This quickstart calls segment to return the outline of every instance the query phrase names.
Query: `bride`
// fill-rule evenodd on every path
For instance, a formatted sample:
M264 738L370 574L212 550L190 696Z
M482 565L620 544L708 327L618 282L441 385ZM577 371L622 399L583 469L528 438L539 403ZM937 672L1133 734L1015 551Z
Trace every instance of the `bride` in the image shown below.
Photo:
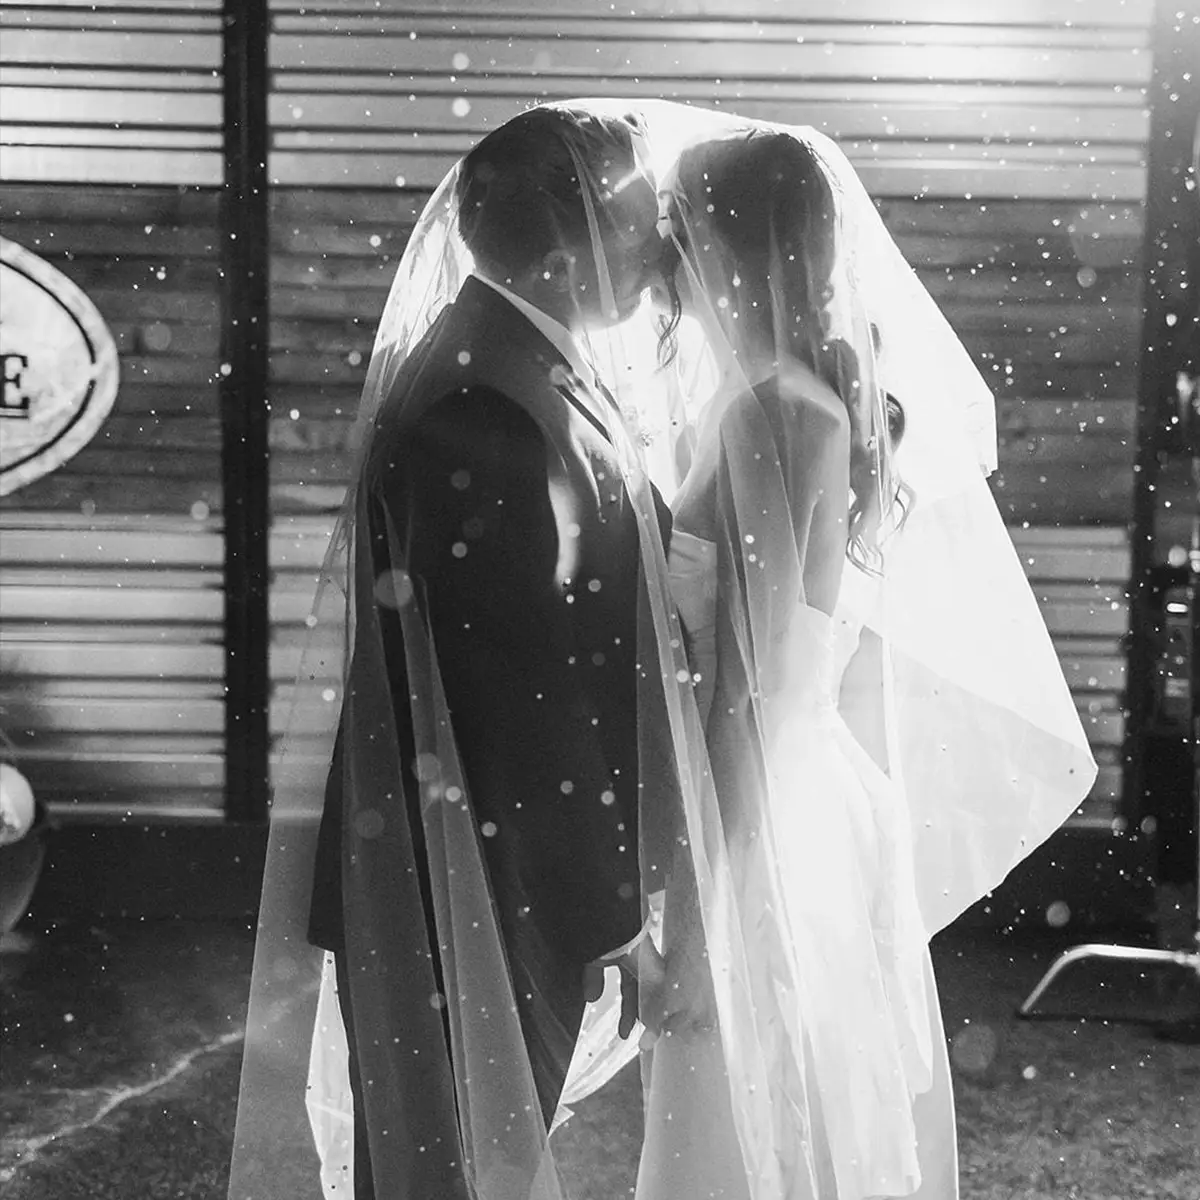
M903 524L905 506L914 502L897 475L893 456L904 432L904 410L855 350L852 285L839 252L839 209L832 182L812 146L785 133L754 129L685 151L668 192L674 274L667 272L674 324L684 313L702 325L721 379L703 417L692 465L676 496L669 562L672 588L685 630L725 825L754 990L759 1037L766 1043L782 1194L797 1197L951 1196L956 1194L955 1141L945 1046L916 891L904 798L891 779L877 721L854 732L837 707L853 660L879 650L839 602L845 589L876 577L887 534ZM672 1021L653 1052L638 1200L746 1200L761 1193L747 1176L728 1096L720 1031L688 1017Z

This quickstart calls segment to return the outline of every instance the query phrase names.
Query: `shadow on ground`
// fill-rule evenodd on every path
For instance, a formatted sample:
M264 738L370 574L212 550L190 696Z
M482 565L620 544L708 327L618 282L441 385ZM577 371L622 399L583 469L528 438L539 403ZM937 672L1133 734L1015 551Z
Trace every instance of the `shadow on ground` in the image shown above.
M253 940L247 928L227 924L174 922L28 931L7 940L0 955L4 1053L0 1079L0 1196L14 1200L223 1200L234 1121L244 1008ZM963 1200L1196 1200L1200 1193L1200 1047L1156 1041L1150 1021L1196 1012L1200 998L1182 971L1103 964L1078 966L1050 993L1045 1008L1078 1016L1022 1022L1012 1012L1057 952L1073 940L1061 933L1007 935L953 928L935 942L935 956L956 1078ZM571 1200L611 1200L632 1194L641 1116L636 1066L579 1109L574 1120L558 1134Z

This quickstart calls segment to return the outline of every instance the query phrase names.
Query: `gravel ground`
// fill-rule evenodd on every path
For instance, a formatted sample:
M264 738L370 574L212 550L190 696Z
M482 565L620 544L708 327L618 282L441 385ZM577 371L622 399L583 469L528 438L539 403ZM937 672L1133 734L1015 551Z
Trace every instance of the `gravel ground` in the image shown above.
M173 923L66 929L9 940L0 956L4 1050L0 1081L0 1198L10 1200L223 1200L235 1110L242 1021L251 948L248 931L230 925ZM937 940L935 955L956 1078L964 1200L1200 1200L1200 1047L1156 1041L1150 1020L1200 1010L1200 990L1180 972L1140 972L1115 964L1077 966L1047 1000L1056 1012L1090 1014L1023 1022L1012 1011L1057 951L1074 940L1060 933L1003 935L954 928ZM581 1109L558 1138L571 1200L612 1200L631 1194L638 1147L640 1103L637 1069L630 1069Z

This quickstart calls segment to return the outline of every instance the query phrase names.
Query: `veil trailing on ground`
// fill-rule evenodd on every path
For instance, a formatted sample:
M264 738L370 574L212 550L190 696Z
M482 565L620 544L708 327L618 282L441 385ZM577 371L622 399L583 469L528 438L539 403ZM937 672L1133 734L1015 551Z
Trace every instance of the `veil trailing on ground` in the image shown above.
M814 1146L802 1171L816 1180L827 1143L781 1110L772 1083L781 1053L800 1063L807 1038L802 938L780 918L763 940L763 916L781 888L776 761L806 688L795 610L819 605L868 629L841 685L844 718L895 790L895 873L912 902L892 924L917 946L991 888L1064 820L1088 791L1095 769L1041 619L985 482L995 462L993 400L959 342L899 253L844 156L818 134L660 102L637 104L629 162L596 157L588 121L623 120L632 105L600 100L575 103L564 133L582 213L539 209L559 240L541 276L571 302L572 344L545 359L552 383L605 435L637 533L634 677L637 781L617 829L636 838L638 868L621 899L635 903L649 946L664 952L688 1004L700 995L720 1037L738 1146L754 1200L795 1195L796 1145ZM505 290L514 277L470 250L465 237L480 203L458 164L432 196L410 239L381 319L360 408L355 469L317 592L287 741L276 776L230 1188L231 1200L353 1195L357 1149L367 1142L377 1195L418 1185L445 1200L562 1200L539 1058L560 1003L518 951L496 875L495 823L481 819L472 798L473 748L458 738L444 649L432 632L422 531L404 502L405 448L422 413L412 397L476 388L497 348L466 341L450 368L431 353L480 273ZM723 662L713 713L737 709L737 738L701 717L687 641L670 593L660 495L685 503L707 447L715 447ZM742 202L703 191L725 148L774 137L801 147L831 198L828 228L780 205L765 208L764 259L737 259L711 217ZM666 1004L656 967L641 976L639 1026L620 1038L621 972L608 966L604 993L587 1008L555 1119L636 1056L643 1027L659 1030ZM745 408L761 392L764 343L781 386L836 405L832 425L845 428L847 522L833 574L819 570L812 413L784 403ZM309 940L319 823L337 793L344 972ZM555 461L540 461L559 538L554 570L565 603L585 606L607 581L574 579L569 556L578 528ZM646 243L626 219L644 190L660 195L664 282L657 257L631 289ZM929 1057L917 1019L895 1036L905 1087L918 1091ZM615 794L582 795L564 778L563 801L607 830ZM674 282L685 296L684 315L661 346L662 308ZM446 554L474 555L487 529L468 520ZM866 1154L861 1179L911 1168ZM822 836L821 795L805 795L815 840ZM337 989L353 993L354 1030L348 1039ZM355 1063L365 1101L355 1113L348 1063ZM777 195L759 178L744 199ZM783 1027L761 1020L766 996ZM619 947L592 946L581 963ZM748 871L762 884L748 901Z

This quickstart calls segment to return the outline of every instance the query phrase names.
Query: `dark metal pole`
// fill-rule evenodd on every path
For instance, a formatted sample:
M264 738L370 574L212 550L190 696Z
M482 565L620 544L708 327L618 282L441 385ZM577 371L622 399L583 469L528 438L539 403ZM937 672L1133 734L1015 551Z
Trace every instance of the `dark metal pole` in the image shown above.
M1200 327L1197 293L1200 288L1200 219L1193 154L1200 107L1200 24L1179 0L1156 0L1153 72L1148 101L1152 113L1147 178L1144 312L1138 400L1138 447L1132 527L1131 619L1126 697L1127 721L1124 749L1123 815L1132 823L1140 822L1146 790L1144 747L1154 714L1156 660L1160 647L1162 565L1158 562L1159 482L1178 479L1180 466L1191 471L1187 413L1181 410L1178 375L1195 369ZM1017 1011L1028 1018L1055 979L1072 964L1097 959L1135 964L1171 966L1191 970L1200 979L1200 937L1188 951L1098 943L1077 946L1061 953ZM1193 638L1192 701L1194 717L1196 647Z
M233 821L264 820L267 809L269 749L268 710L269 685L268 552L269 510L268 415L269 331L268 308L269 263L267 174L268 0L223 0L224 119L224 184L221 203L223 293L220 398L225 546L226 817Z
M1156 3L1153 74L1148 99L1151 115L1144 244L1143 326L1138 393L1138 443L1131 535L1130 630L1126 695L1127 724L1124 745L1123 813L1132 828L1142 817L1147 782L1143 768L1143 747L1154 707L1156 628L1159 622L1152 576L1158 562L1159 483L1164 469L1186 454L1177 389L1177 373L1187 370L1200 334L1197 318L1200 271L1197 255L1200 207L1192 161L1197 118L1200 113L1200 26L1177 0L1160 0Z

